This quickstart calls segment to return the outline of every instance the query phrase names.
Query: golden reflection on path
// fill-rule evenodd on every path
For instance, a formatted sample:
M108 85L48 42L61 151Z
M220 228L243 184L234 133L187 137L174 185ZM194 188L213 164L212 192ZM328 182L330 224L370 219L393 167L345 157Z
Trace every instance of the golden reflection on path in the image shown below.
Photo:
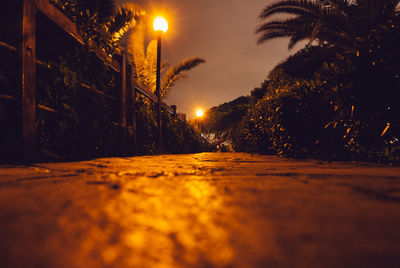
M226 267L232 262L234 254L230 244L230 236L223 227L217 224L217 215L223 208L222 196L218 194L217 190L207 178L193 175L195 176L180 176L176 178L162 177L150 182L148 178L140 178L128 182L121 193L106 206L106 210L111 222L118 222L121 226L124 234L122 243L129 249L121 252L130 254L124 257L124 262L133 267L143 267L144 263L147 267L203 267L209 265L216 267ZM105 263L111 263L119 257L120 252L116 249L106 249L103 255ZM195 162L195 166L200 164Z

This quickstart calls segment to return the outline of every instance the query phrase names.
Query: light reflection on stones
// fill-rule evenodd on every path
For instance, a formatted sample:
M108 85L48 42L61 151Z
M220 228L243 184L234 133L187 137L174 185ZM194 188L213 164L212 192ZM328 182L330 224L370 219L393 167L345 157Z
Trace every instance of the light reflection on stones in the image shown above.
M215 267L226 267L232 262L234 254L229 242L230 237L223 228L216 223L216 211L222 209L222 197L216 192L216 188L208 181L191 175L191 177L176 178L182 181L178 185L174 179L163 177L153 181L149 189L148 179L144 178L129 182L116 198L105 207L111 222L119 222L124 231L122 241L129 249L122 254L129 252L130 256L122 256L127 264L139 267L147 266L160 267L200 267L206 265L211 265ZM107 248L102 254L105 263L115 258L115 252ZM132 192L125 189L132 189Z

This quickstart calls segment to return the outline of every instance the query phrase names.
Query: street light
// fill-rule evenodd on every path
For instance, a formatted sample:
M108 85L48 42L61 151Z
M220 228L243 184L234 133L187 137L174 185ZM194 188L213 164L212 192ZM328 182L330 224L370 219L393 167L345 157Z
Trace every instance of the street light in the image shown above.
M204 111L201 109L197 109L196 112L196 117L200 118L204 116Z
M161 95L160 82L161 60L161 46L162 34L166 32L168 29L168 24L166 20L164 18L160 17L156 17L154 21L153 27L157 34L157 60L156 81L156 95L158 99L157 108L158 112L159 134L159 150L161 153L162 141L162 130L161 109Z
M156 17L154 21L154 22L153 26L155 31L157 32L158 31L162 31L164 34L168 29L168 24L166 20L162 17Z
M194 121L195 124L197 124L197 126L202 134L203 130L203 125L202 123L204 115L204 110L200 108L199 108L197 109L196 109L195 113L196 117Z

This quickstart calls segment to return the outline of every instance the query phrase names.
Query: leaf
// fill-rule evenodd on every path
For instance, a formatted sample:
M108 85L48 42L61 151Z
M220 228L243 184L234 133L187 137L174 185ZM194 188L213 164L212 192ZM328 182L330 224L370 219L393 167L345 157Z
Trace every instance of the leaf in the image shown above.
M381 137L384 136L390 127L390 123L387 123L387 125L383 131L381 135Z
M328 124L326 124L324 128L327 128L334 122L333 121L329 122Z

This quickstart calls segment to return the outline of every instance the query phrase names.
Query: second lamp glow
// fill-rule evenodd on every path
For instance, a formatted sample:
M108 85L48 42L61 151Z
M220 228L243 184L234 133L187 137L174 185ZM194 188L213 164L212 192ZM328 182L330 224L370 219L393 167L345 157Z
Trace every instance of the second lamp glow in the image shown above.
M204 115L204 111L201 109L197 109L196 112L196 116L199 117L203 117Z

